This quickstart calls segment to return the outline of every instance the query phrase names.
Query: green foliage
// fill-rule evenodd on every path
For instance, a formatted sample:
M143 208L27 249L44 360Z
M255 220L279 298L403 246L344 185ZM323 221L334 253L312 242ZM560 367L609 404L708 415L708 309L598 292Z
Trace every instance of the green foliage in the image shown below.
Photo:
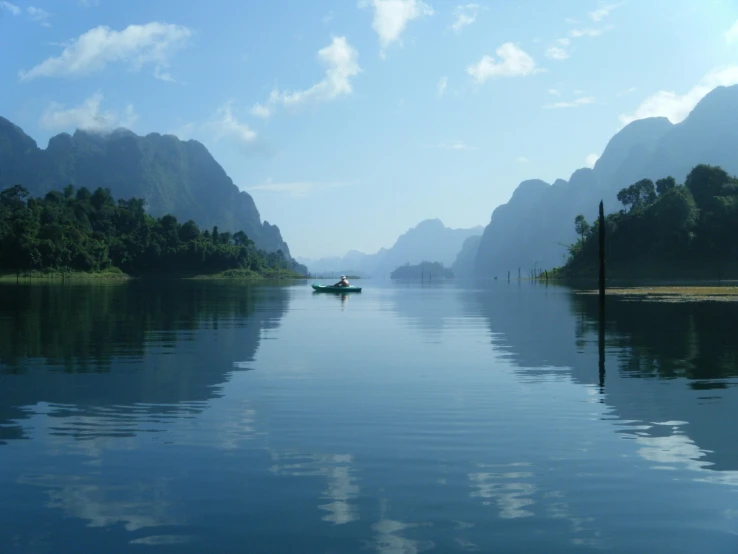
M420 264L414 265L406 264L395 269L390 275L391 279L444 279L455 278L450 268L445 268L442 263L436 262L421 262Z
M656 191L659 195L663 194L676 187L677 185L675 180L672 176L668 176L668 177L656 180Z
M642 180L620 191L617 198L631 210L612 214L606 218L607 256L608 267L614 269L630 267L668 268L679 271L701 266L711 268L738 268L738 180L717 166L698 165L689 173L684 186L677 184L671 176L656 182L657 197L651 180ZM569 248L570 256L562 274L578 275L596 266L598 255L598 235L599 225L596 220L588 235Z
M575 229L576 233L580 236L582 242L584 241L585 235L590 231L590 225L582 214L580 214L575 217Z
M0 192L0 271L47 271L51 270L102 271L115 266L133 274L162 273L211 273L237 269L256 274L286 274L302 268L279 251L270 253L259 250L243 231L233 234L226 232L220 234L215 226L211 233L203 232L191 220L181 224L170 214L156 219L146 213L144 200L136 199L114 201L108 189L98 188L92 193L84 187L76 191L72 186L65 187L62 193L55 191L47 193L44 198L31 198L24 187L17 185Z
M654 183L649 179L643 179L632 185L619 191L617 198L627 209L630 205L630 210L636 210L640 208L652 204L656 199L656 193Z

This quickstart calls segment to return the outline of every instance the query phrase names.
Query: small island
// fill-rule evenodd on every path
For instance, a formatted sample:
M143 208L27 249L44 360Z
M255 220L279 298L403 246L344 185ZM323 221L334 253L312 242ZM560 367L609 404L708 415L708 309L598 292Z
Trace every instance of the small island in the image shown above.
M71 184L60 191L50 191L42 198L33 198L23 186L16 185L0 192L0 273L16 279L22 275L39 277L68 276L99 278L164 275L178 277L204 277L274 279L305 277L308 271L281 251L267 252L256 248L253 241L243 232L219 232L217 225L211 230L201 230L192 219L180 224L172 214L156 218L147 213L145 200L136 198L115 201L108 189L99 188L92 192L83 187L76 190Z
M454 279L452 269L444 267L443 263L435 262L424 262L412 266L408 263L395 269L390 275L390 279L415 280L433 280Z

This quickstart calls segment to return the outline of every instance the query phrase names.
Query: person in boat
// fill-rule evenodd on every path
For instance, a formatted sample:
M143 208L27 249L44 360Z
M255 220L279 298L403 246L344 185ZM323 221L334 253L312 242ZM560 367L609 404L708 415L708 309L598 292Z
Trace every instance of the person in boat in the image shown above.
M349 287L350 285L348 280L346 276L342 274L341 279L338 283L337 283L332 286L336 287Z

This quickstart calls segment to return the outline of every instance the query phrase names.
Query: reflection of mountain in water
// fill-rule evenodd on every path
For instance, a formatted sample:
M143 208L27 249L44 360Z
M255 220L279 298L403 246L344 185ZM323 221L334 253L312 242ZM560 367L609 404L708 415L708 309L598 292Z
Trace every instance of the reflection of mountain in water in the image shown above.
M22 286L5 286L0 289L0 347L0 422L27 417L22 407L45 403L70 406L79 418L99 406L131 406L159 414L174 410L177 404L206 401L216 395L214 387L226 381L230 372L253 360L262 330L276 326L286 310L289 292L281 288L254 287L228 283L171 281L167 282L134 282L116 285ZM18 427L0 425L1 438L19 438L23 434ZM77 438L85 438L84 426L75 431ZM90 429L90 434L100 435L100 429Z
M392 306L392 311L411 328L418 329L429 335L440 337L440 333L446 328L450 320L455 320L453 325L457 325L464 316L464 310L458 299L458 288L448 283L439 282L420 285L413 283L395 283L393 287L394 292L391 296Z
M733 425L722 424L738 418L738 390L727 378L738 376L738 345L734 339L738 303L659 303L627 302L611 297L608 301L606 325L606 374L604 402L612 408L620 419L645 423L636 440L644 446L641 453L646 459L663 464L681 464L685 467L719 470L738 470L738 432ZM481 315L488 321L495 345L530 377L566 371L578 383L598 385L597 298L554 286L502 283L463 296L468 314ZM658 448L671 454L654 458L651 454Z

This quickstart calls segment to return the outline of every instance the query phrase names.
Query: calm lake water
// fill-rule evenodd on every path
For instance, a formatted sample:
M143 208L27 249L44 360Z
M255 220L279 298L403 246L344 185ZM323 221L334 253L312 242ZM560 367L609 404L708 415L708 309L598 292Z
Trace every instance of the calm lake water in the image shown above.
M346 297L313 293L308 286L270 287L230 283L173 281L150 283L0 286L0 553L183 552L313 553L520 552L737 553L738 545L738 303L664 304L609 300L603 366L598 341L596 299L560 287L514 283L413 285L365 281L363 293Z

